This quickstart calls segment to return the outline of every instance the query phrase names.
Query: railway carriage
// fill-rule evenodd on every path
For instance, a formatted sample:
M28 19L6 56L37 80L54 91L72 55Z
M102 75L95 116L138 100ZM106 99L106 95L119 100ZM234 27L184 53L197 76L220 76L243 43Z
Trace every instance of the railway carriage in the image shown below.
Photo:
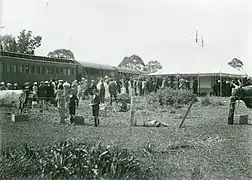
M101 77L107 76L115 78L119 78L133 76L137 76L141 73L139 71L126 68L115 67L110 65L92 63L88 62L79 62L74 60L70 60L57 58L53 58L38 56L16 53L0 51L0 81L22 84L28 81L32 82L37 81L41 81L55 79L55 78L65 80L71 82L75 80L79 80L83 77L87 78L90 82L91 79L97 80Z
M92 79L96 80L97 82L100 77L104 77L106 75L110 77L114 77L116 75L116 71L117 71L114 67L110 65L100 64L93 63L87 62L76 62L79 63L79 71L82 76L83 77L87 78L89 82Z
M6 52L0 51L0 81L10 82L12 83L16 82L22 84L27 81L39 81L53 79L55 78L62 79L69 81L72 81L76 79L77 66L75 62L71 60L60 59L45 57L29 55L17 53Z

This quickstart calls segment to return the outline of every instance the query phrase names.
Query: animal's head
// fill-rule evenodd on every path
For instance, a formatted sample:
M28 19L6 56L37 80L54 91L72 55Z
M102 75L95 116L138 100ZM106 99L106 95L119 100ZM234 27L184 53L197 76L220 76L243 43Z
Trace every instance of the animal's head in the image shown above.
M239 85L238 85L234 83L231 84L235 87L232 89L232 96L233 96L238 100L239 98L240 100L243 95L244 91L243 90L243 86L241 82L239 81L238 80Z

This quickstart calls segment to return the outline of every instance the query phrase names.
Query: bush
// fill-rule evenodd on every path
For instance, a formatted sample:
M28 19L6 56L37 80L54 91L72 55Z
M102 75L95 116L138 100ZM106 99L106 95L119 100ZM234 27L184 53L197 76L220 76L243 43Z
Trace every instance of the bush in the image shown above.
M119 146L102 146L100 143L96 144L76 144L66 141L53 146L45 147L47 148L32 147L25 145L19 148L13 149L9 149L3 152L3 157L0 163L0 170L1 178L6 177L4 178L10 179L14 177L22 177L24 178L37 176L38 177L45 177L51 179L128 179L151 179L151 171L146 167L137 159L135 154L129 150L120 148Z
M196 94L195 96L190 90L176 90L171 88L167 88L165 89L160 89L156 92L151 93L147 96L147 100L149 104L154 104L164 106L178 106L185 105L189 104L192 100L196 98Z

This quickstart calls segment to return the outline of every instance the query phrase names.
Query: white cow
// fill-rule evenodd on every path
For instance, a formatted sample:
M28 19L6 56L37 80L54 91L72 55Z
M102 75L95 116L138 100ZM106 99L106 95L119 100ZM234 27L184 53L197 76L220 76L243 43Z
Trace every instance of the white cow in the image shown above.
M15 108L19 113L23 113L22 112L24 108L24 104L26 99L26 95L24 91L20 90L4 90L0 91L0 108L3 107Z

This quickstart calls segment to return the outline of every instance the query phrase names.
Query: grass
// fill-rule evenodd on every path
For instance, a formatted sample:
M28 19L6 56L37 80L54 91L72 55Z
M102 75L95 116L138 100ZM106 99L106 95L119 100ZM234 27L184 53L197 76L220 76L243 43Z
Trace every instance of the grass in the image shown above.
M136 155L142 163L148 167L155 167L154 172L159 175L159 179L249 179L249 171L251 168L251 164L250 160L251 156L251 125L243 126L236 125L232 126L227 125L227 116L229 105L228 98L215 98L214 101L220 101L225 104L218 106L201 106L200 101L193 105L191 112L191 117L185 121L183 129L178 127L182 119L174 119L177 114L183 115L186 111L187 106L175 110L176 114L170 114L170 109L152 109L152 112L146 108L146 103L142 97L138 102L138 111L145 113L145 120L159 120L171 125L168 127L161 127L157 128L147 127L129 127L129 112L120 112L112 113L112 110L108 110L108 116L100 119L101 126L97 128L92 126L91 111L87 104L89 102L84 102L82 106L78 111L78 115L85 115L88 125L82 126L75 126L59 124L58 114L54 108L42 114L35 110L30 111L30 122L15 123L11 122L6 118L1 118L2 139L2 149L20 146L25 143L29 145L33 145L37 144L41 147L52 145L62 140L70 139L74 142L79 143L83 143L101 142L105 146L112 143L136 153ZM239 105L239 114L250 113L243 103Z

